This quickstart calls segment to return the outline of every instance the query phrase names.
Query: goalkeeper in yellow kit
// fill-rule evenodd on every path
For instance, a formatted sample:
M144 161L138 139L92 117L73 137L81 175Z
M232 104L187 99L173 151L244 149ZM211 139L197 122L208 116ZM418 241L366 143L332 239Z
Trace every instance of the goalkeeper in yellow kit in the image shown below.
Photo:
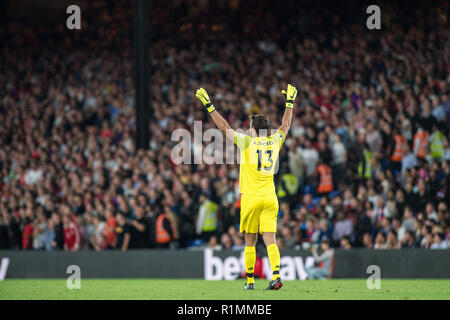
M254 267L256 259L256 253L255 249L258 233L261 233L266 246L271 267L273 273L272 280L266 290L278 290L283 286L279 275L280 263L280 255L276 240L278 201L275 191L273 177L280 149L291 124L293 104L297 94L297 89L288 83L287 91L281 90L286 102L286 107L281 126L274 134L268 136L268 118L263 115L251 115L250 122L251 136L239 133L232 129L224 118L217 112L205 90L201 88L196 91L196 96L207 109L217 127L240 148L240 162L239 185L241 196L240 232L245 234L245 248L244 252L247 281L244 290L254 290Z

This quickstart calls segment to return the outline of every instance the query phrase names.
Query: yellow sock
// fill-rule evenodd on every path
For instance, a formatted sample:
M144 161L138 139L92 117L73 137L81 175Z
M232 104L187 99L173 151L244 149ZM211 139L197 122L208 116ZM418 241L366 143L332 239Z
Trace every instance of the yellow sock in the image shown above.
M246 269L247 277L247 284L254 283L254 269L256 258L256 252L255 247L248 247L246 246L244 250L245 265Z
M280 260L280 255L278 247L275 243L274 243L267 246L268 257L270 262L271 268L273 273L272 280L279 278Z

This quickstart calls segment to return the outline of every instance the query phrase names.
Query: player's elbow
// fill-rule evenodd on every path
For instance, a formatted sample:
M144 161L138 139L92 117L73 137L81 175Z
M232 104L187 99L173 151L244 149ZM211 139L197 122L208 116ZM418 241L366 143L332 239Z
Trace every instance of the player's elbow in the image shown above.
M223 126L220 126L218 129L220 130L222 134L226 134L227 128Z
M281 130L286 134L287 134L290 128L291 124L286 122L283 122L280 128L280 130Z
M227 134L225 133L229 130L231 130L231 128L227 122L222 123L219 127L219 129L223 134Z

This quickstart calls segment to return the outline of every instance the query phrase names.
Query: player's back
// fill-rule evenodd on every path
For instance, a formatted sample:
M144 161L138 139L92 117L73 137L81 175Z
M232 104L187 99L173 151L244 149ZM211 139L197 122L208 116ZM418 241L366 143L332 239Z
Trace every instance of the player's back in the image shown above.
M273 177L277 168L277 163L280 149L285 137L283 131L277 130L277 132L269 136L252 137L238 133L235 134L235 142L238 146L240 150L240 163L239 184L241 194L258 195L264 195L275 194L275 189Z

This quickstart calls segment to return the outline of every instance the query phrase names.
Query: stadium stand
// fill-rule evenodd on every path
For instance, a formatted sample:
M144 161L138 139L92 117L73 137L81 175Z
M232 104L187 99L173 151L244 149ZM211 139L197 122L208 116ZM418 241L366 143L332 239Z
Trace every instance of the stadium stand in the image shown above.
M115 1L87 11L82 30L68 33L63 24L32 24L7 17L0 26L0 213L0 248L16 250L123 250L143 248L196 248L204 246L226 250L243 248L243 238L238 232L239 214L238 165L174 164L171 154L174 144L170 136L175 129L184 128L193 133L194 121L203 121L203 130L214 126L193 96L197 87L204 86L233 128L248 129L248 114L261 112L268 115L274 128L280 125L283 101L280 91L289 82L295 83L299 90L292 127L280 154L279 170L275 182L280 203L278 239L280 248L307 249L327 238L337 248L399 249L412 247L443 249L450 247L450 60L449 3L444 1L412 5L401 9L394 2L383 7L382 30L368 31L365 26L366 13L361 9L361 16L350 16L348 8L360 6L359 1L346 1L346 7L331 1L328 10L300 1L287 1L285 6L272 6L273 1L201 1L198 6L179 1L170 2L159 0L151 2L151 27L150 50L152 119L149 150L135 150L134 90L133 86L132 9L128 1Z

